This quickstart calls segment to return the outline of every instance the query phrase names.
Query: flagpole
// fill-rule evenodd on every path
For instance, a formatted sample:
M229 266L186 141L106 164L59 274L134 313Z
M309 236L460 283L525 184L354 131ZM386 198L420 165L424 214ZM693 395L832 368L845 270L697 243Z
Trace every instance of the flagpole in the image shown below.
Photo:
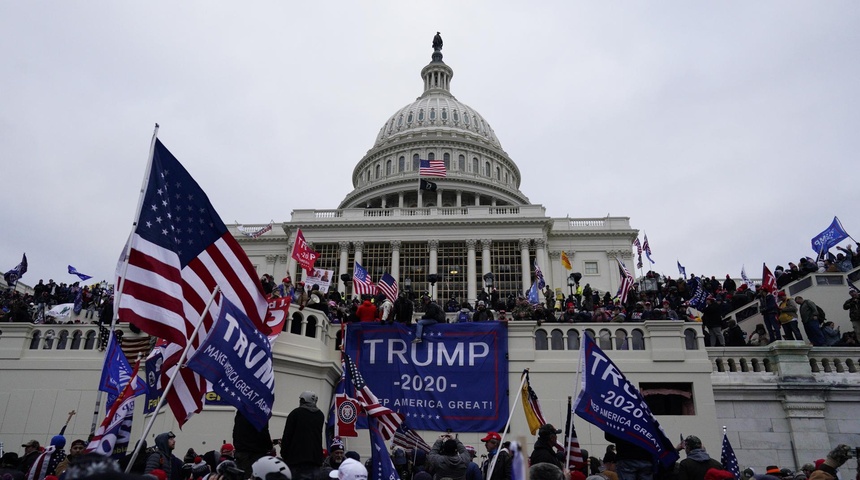
M119 284L114 294L113 313L109 331L108 342L114 334L118 317L118 310L126 276L128 267L128 249L135 231L144 199L145 193L147 187L154 155L154 150L157 138L159 128L159 124L156 123L154 129L144 175L131 231L128 237L123 250L123 262L122 271ZM90 435L93 436L97 427L98 418L103 392L98 389ZM109 353L105 350L105 357Z
M574 404L570 403L571 397L568 397L569 402L570 418L571 418L570 425L568 428L568 440L566 448L567 452L567 458L570 458L571 451L570 440L569 440L572 436L574 419L573 411L573 405ZM580 378L581 370L583 362L583 355L581 355L577 367L574 388L574 397L577 397L578 393L577 390L580 384ZM581 344L579 348L582 348Z
M504 429L499 442L499 449L501 449L512 420L513 415L518 403L520 403L523 387L526 381L526 376L522 374L522 380L517 390L517 394L512 407ZM493 458L486 477L488 479L492 478L492 474L498 458L498 452Z
M153 426L158 414L162 408L171 389L185 361L189 351L204 322L203 320L206 316L216 296L220 291L220 287L216 285L205 307L200 316L200 320L189 338L185 347L179 359L176 363L177 367L171 376L160 397L159 402L146 425L144 430L137 444L127 467L124 473L129 473L136 459L140 452L143 442Z

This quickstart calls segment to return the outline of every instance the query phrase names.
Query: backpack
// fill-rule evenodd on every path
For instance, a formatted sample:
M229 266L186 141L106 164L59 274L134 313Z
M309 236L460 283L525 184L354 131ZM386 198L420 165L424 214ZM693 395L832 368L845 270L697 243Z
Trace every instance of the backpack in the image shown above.
M470 322L471 318L469 313L470 312L461 310L458 315L458 319L457 321L461 323L466 322Z
M818 321L823 324L826 320L826 314L822 308L816 304L818 316Z
M441 308L437 308L436 315L436 319L438 323L445 323L447 322L447 318L445 313L443 309Z

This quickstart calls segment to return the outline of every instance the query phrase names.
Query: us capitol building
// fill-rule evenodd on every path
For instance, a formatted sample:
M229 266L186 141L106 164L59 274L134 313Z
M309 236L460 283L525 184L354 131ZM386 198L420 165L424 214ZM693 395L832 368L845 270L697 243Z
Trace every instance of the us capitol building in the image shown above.
M294 210L289 221L255 239L242 233L265 225L230 226L260 275L303 277L290 255L298 230L320 255L315 266L351 278L354 261L361 263L376 282L385 271L396 278L402 290L428 291L442 302L452 297L474 303L489 273L502 298L529 289L536 260L550 286L568 294L568 271L561 266L560 255L565 251L582 280L601 292L615 293L619 284L616 256L632 268L631 245L637 234L626 217L586 218L549 218L543 206L531 204L519 188L522 176L516 163L508 156L487 120L451 93L453 69L443 61L441 39L436 37L431 61L421 70L422 94L384 121L370 150L357 163L352 174L353 188L333 210ZM860 348L811 347L802 342L780 341L765 347L705 348L700 325L674 321L554 324L520 321L508 323L509 398L513 400L522 370L528 368L547 420L558 426L565 423L567 398L580 388L574 385L583 335L591 336L645 396L670 439L695 433L713 457L718 458L724 425L742 468L753 466L759 474L771 464L794 469L823 456L837 443L860 446ZM44 444L59 431L70 409L79 411L66 431L66 439L85 438L90 431L103 356L96 348L97 326L83 323L63 325L2 324L0 332L0 439L10 452L33 437ZM340 352L333 347L340 325L332 325L317 311L291 306L284 331L273 344L276 398L270 423L271 435L280 437L287 414L297 406L300 391L317 391L324 409L340 376ZM169 411L157 417L152 435L171 430L177 433L177 453L192 447L201 453L230 441L235 408L209 404L180 431ZM814 299L845 330L852 327L835 305L845 295L845 277L860 275L857 271L846 274L815 274L788 286L789 294ZM575 422L580 442L593 456L602 457L606 444L602 432L577 417ZM446 165L446 177L422 177L436 183L436 191L419 190L419 160L441 160ZM509 438L532 444L521 408L517 406ZM366 430L347 442L347 447L369 458L370 446ZM140 396L132 436L139 438L144 422ZM482 434L460 432L460 440L479 447ZM842 478L853 477L857 462L849 461L843 468ZM350 286L338 280L337 290L351 294ZM422 432L429 442L438 432Z

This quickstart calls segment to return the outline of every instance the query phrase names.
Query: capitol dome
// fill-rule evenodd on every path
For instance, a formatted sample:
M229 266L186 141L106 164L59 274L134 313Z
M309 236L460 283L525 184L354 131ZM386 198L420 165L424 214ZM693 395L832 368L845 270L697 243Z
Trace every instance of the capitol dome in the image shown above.
M352 178L354 190L345 197L338 208L406 208L444 206L456 207L490 205L496 206L529 204L528 198L519 191L521 178L519 169L505 152L488 121L479 113L453 96L450 87L453 71L442 59L440 38L437 46L434 40L434 51L431 62L422 69L423 92L416 100L401 108L388 118L380 129L373 146L354 168ZM419 177L419 160L442 160L447 168L445 177ZM420 178L431 181L436 190L420 192L418 188Z

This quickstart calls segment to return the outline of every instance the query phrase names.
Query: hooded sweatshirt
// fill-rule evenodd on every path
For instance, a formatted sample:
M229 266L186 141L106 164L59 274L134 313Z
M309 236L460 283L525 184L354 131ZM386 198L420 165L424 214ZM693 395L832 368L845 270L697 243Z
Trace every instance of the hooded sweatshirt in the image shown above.
M322 433L325 417L321 410L313 403L300 401L300 406L296 408L288 415L282 438L282 447L281 456L288 466L311 466L320 467L324 459L322 452Z
M154 469L158 469L162 470L166 473L168 478L171 478L171 473L173 461L172 451L169 447L168 442L170 437L170 433L162 433L155 437L155 451L149 454L147 458L146 465L144 472L148 474Z
M434 474L434 479L450 478L455 480L465 478L466 473L469 463L471 463L471 456L459 440L455 440L457 452L451 455L442 453L444 441L438 439L428 455L428 462L433 468ZM444 452L448 454L453 452Z
M678 476L679 480L704 480L706 472L711 468L722 469L721 463L711 458L703 448L691 449L687 454L687 458L681 461L679 467Z

